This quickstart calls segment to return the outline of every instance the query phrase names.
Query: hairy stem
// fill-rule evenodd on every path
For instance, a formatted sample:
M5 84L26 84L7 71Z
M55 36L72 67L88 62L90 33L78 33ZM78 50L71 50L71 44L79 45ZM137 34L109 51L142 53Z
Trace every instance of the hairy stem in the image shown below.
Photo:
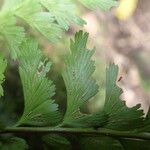
M150 133L144 132L138 133L135 131L118 131L102 128L101 128L97 130L90 128L82 129L84 128L68 128L50 127L10 127L5 129L1 131L0 130L0 134L11 133L40 133L44 134L47 133L52 134L50 133L61 134L73 134L78 136L79 135L83 135L98 136L102 136L102 135L114 137L119 138L128 138L141 139L150 140Z

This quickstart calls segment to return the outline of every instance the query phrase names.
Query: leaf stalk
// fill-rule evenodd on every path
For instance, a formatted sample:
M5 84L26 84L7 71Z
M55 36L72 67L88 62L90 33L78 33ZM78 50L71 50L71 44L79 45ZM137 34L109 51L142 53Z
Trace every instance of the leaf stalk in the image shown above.
M98 130L90 128L71 128L53 127L9 127L0 131L0 134L13 133L26 133L31 134L35 133L42 134L67 134L71 135L70 134L78 136L78 135L82 136L86 135L91 136L108 136L118 138L124 138L135 139L150 140L150 133L146 132L140 132L140 133L136 131L119 131L102 128L99 128Z

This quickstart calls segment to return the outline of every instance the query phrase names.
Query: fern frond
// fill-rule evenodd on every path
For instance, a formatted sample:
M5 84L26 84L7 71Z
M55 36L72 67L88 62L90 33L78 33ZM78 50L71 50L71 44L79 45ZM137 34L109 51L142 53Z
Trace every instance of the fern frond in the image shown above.
M38 48L38 43L30 39L23 43L21 49L21 55L19 59L20 60L20 64L19 71L23 87L25 106L23 114L20 121L19 120L19 125L21 124L34 125L38 126L49 125L56 125L60 119L60 115L58 111L58 105L54 103L55 102L51 99L55 92L55 87L52 82L52 81L47 79L46 75L47 73L50 69L51 64L47 59L43 60L42 59L43 56L41 51Z
M136 107L128 108L125 103L125 102L120 99L120 97L122 93L122 89L117 86L116 83L118 72L118 68L116 65L112 64L107 68L106 73L106 97L105 101L104 110L109 116L108 123L105 127L107 128L119 130L130 130L138 128L142 126L143 124L143 115L144 115L142 110L140 110L140 105L134 106Z
M71 44L70 46L71 54L67 55L65 59L66 67L63 72L63 76L67 90L67 109L64 120L65 123L73 121L80 118L82 115L80 117L79 109L83 104L95 95L98 91L98 86L94 80L91 77L95 69L94 63L95 62L91 60L91 58L94 52L94 50L89 51L86 47L87 40L88 38L88 34L81 31L75 34L75 41L71 40Z

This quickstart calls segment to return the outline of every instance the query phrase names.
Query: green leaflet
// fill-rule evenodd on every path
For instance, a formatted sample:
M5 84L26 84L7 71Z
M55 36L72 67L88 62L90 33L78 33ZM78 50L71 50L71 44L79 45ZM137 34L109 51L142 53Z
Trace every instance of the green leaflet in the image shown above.
M27 150L28 148L28 146L25 140L17 137L14 137L10 138L0 138L0 150Z
M54 101L50 98L54 95L55 91L55 87L52 82L52 81L47 79L46 75L50 68L51 64L47 59L43 60L42 59L43 56L41 52L38 48L38 43L30 39L24 42L21 47L21 55L19 60L20 64L19 71L23 87L25 106L23 114L18 124L19 125L25 124L30 125L43 126L52 125L56 125L60 119L60 115L58 111L58 105L54 103Z
M71 149L71 145L70 141L66 140L68 139L60 135L52 134L48 134L50 135L46 135L42 137L42 139L44 142L47 148L47 149L51 149L64 150L70 150Z
M150 107L146 117L144 121L144 125L143 128L139 129L139 131L143 131L150 132Z
M30 18L27 20L26 20L30 25L32 28L37 30L43 35L50 41L52 42L56 42L61 38L60 33L63 31L60 28L60 26L58 24L54 23L55 21L51 14L47 12L39 12L41 13L37 13L32 16L32 18Z
M2 84L4 80L5 76L4 77L4 72L6 68L7 64L7 61L4 59L2 55L0 55L0 97L3 96L3 91Z
M85 128L87 127L98 128L103 126L107 124L108 120L108 116L105 112L101 111L102 112L99 112L87 115L88 114L80 114L79 118L75 120L71 120L69 121L68 119L67 124L67 125L73 127Z
M113 138L104 136L100 136L102 137L91 137L79 138L79 141L80 149L85 150L93 150L97 149L104 150L133 150L133 149L140 150L149 150L150 141L149 140L133 139L122 138L118 139Z
M150 141L148 140L133 139L121 139L118 141L120 141L124 149L125 150L149 150L150 148Z
M115 0L79 0L80 2L88 8L94 10L99 8L106 11L107 10L111 9L110 8L118 5L118 2Z
M80 149L83 150L124 150L120 142L117 140L110 137L107 137L103 136L101 137L89 137L81 138L79 139Z
M73 42L71 39L71 43L70 47L71 53L65 57L66 68L63 71L63 76L67 90L67 108L66 113L64 119L64 123L67 124L73 121L73 122L81 117L83 117L83 115L79 113L79 108L87 101L95 95L98 91L98 86L94 80L91 77L95 69L94 63L95 62L91 60L91 58L94 52L94 50L89 51L86 47L87 40L88 38L88 34L81 31L80 31L75 35L75 39Z
M84 21L76 15L76 8L72 1L70 0L47 0L49 1L45 0L40 0L42 5L49 10L49 11L58 23L60 27L66 30L68 30L71 22L75 23L79 25L81 25L85 24L85 21Z
M138 128L142 126L143 126L143 112L142 110L138 110L140 109L140 105L138 105L132 108L128 108L123 101L120 100L120 96L122 93L122 89L119 88L116 84L117 77L118 73L118 68L116 65L112 64L107 68L106 73L106 96L104 110L109 116L108 123L105 127L107 128L121 130L130 130Z

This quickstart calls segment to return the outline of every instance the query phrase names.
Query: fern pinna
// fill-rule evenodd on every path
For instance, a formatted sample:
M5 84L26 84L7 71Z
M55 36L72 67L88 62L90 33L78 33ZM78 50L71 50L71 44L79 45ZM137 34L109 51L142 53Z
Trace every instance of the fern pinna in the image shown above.
M69 0L12 0L5 0L0 12L0 40L6 42L6 46L10 51L10 56L18 65L18 70L22 86L24 98L24 110L18 121L12 126L6 126L2 119L0 121L0 150L18 150L33 149L28 138L23 136L24 133L30 135L36 135L39 137L36 141L42 141L42 149L53 149L68 150L72 149L91 150L97 149L106 150L112 149L117 150L124 150L139 149L150 150L150 111L145 118L142 110L140 109L140 105L130 108L126 106L125 102L120 100L120 95L122 94L122 90L117 85L118 66L114 64L110 64L106 70L106 89L105 104L103 110L97 112L92 114L86 114L80 111L80 108L84 105L99 92L99 86L93 78L92 76L95 70L95 63L92 59L95 49L91 50L87 48L88 33L81 31L77 32L74 38L70 42L70 51L64 58L65 65L62 71L62 76L66 87L67 95L67 108L65 114L60 111L58 105L54 100L53 96L57 91L53 82L47 76L51 68L51 62L42 52L39 48L37 40L26 33L24 25L19 25L16 21L22 20L34 30L39 32L47 38L51 42L58 41L61 37L61 31L69 29L70 23L75 23L79 25L84 25L86 22L79 17L76 12L76 2ZM118 2L115 0L77 0L88 8L93 10L96 9L108 10L113 6L117 6ZM3 52L0 56L0 96L2 97L4 93L2 86L5 78L4 74L7 64L6 53Z

